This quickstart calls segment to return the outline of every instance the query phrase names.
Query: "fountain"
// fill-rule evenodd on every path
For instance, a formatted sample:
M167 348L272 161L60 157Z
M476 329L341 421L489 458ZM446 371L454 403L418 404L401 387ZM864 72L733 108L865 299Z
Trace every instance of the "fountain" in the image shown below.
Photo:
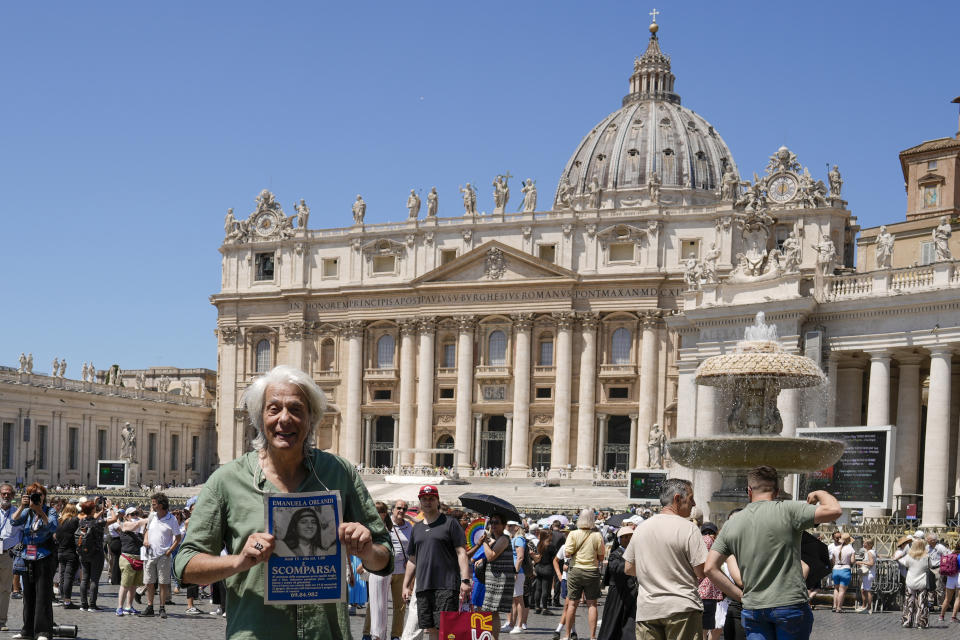
M696 370L695 377L698 384L717 387L732 398L732 408L726 420L728 434L710 437L676 438L669 441L668 449L674 462L689 468L722 472L725 486L713 497L718 502L742 502L745 497L741 477L747 470L762 464L775 467L781 474L814 471L829 467L839 459L845 448L844 442L814 438L781 437L782 422L777 406L777 397L782 389L817 387L827 380L814 361L806 357L784 352L778 343L776 326L766 324L763 312L757 312L754 325L746 328L743 341L738 342L736 352L707 358Z

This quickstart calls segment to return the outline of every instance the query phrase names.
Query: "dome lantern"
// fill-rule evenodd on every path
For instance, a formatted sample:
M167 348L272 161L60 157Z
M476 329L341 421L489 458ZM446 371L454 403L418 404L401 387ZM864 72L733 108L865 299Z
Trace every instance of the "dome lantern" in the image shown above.
M655 21L648 27L651 33L647 49L643 55L635 60L633 73L629 80L630 92L624 97L622 102L623 106L645 99L665 100L680 105L680 96L673 92L675 77L671 72L670 57L663 53L659 46L657 33L659 26Z

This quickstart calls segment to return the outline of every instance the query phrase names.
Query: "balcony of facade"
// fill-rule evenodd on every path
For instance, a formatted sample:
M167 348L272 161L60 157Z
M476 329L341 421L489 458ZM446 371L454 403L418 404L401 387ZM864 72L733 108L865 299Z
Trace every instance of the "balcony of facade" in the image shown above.
M509 379L511 376L511 367L504 365L481 365L476 368L475 375L476 379L481 380L488 380Z
M606 380L630 380L637 376L636 364L632 363L624 364L601 364L599 370L599 378Z
M364 372L364 379L368 381L395 381L398 377L396 368L367 368Z

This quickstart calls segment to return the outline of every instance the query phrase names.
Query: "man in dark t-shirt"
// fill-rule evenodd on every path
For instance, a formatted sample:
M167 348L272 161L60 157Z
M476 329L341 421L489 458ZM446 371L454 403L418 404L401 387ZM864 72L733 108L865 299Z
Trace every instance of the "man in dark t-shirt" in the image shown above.
M471 583L465 547L466 537L458 521L439 512L439 494L436 486L426 485L420 488L419 497L423 520L415 524L408 544L408 558L403 588L403 598L408 601L414 590L414 581L417 601L418 626L425 631L428 638L436 637L441 611L457 611L461 602L468 601L471 593Z

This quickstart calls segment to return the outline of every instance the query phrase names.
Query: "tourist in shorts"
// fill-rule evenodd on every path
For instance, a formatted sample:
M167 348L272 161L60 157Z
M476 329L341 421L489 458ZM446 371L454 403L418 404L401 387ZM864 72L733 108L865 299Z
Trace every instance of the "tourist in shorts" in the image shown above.
M138 616L145 617L154 617L154 598L157 584L160 584L160 595L159 614L160 618L167 618L165 603L170 599L171 568L172 562L171 555L182 539L180 524L175 515L169 511L169 500L164 493L156 493L151 498L152 514L147 523L144 535L144 545L146 549L146 558L144 564L144 579L147 589L148 606Z
M872 589L876 576L876 563L877 557L876 553L873 549L875 541L871 538L865 538L863 541L863 548L864 552L863 559L856 563L859 565L862 576L861 581L861 599L864 606L857 611L866 611L872 614L873 596Z
M832 580L834 585L833 598L833 612L842 613L846 591L852 580L852 566L855 553L852 544L852 536L847 532L842 532L840 539L840 545L832 547L831 560L833 565Z

